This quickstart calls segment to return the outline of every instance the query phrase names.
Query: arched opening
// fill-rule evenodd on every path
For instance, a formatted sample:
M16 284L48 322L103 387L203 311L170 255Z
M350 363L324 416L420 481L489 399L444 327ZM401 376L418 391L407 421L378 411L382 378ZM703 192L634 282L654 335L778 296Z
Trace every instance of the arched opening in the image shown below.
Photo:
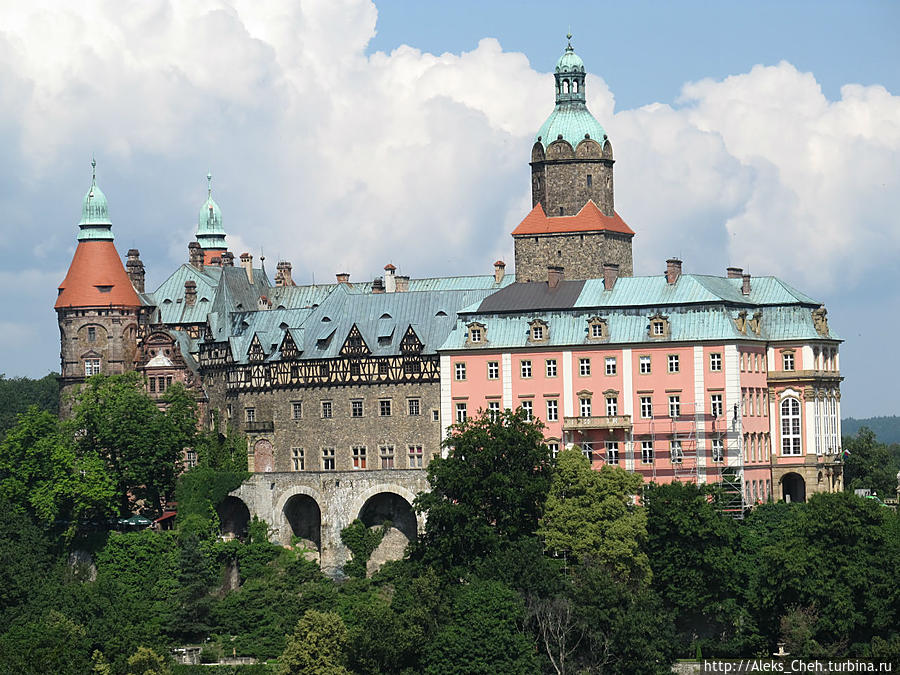
M782 496L785 502L805 502L806 498L806 490L804 478L796 473L792 472L784 475L781 480L782 488Z
M250 519L250 513L248 508L242 500L233 496L227 496L217 507L216 511L219 518L221 535L227 539L237 538L242 540L247 536Z
M321 551L321 512L318 504L311 496L299 494L289 498L283 509L283 515L290 529L287 535L288 540L282 543L286 544L298 543L311 550Z
M578 80L573 80L572 85L572 89L573 93L578 93L579 89L579 84Z
M272 472L274 469L274 454L273 447L270 441L262 439L255 443L254 448L254 471L259 472Z
M568 95L569 91L569 81L567 80L563 80L563 93Z
M408 501L395 493L386 492L375 495L368 499L360 511L359 518L369 528L381 527L388 520L392 525L385 533L379 546L372 554L369 561L370 572L380 567L385 561L402 559L408 544L417 537L417 523L414 511Z

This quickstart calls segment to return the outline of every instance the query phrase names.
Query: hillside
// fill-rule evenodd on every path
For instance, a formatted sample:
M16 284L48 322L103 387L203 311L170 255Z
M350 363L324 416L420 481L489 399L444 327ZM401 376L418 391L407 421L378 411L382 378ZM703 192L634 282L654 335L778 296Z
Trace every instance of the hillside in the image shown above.
M869 428L875 433L878 440L883 443L889 444L900 443L900 416L886 416L882 417L861 418L859 419L853 418L847 418L842 420L842 436L855 436L858 432L860 428L864 426Z

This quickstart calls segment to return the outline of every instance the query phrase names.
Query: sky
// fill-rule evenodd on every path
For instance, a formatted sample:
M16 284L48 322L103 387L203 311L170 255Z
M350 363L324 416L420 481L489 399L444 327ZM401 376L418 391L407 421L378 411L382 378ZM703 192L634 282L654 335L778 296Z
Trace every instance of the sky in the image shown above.
M59 368L59 334L52 305L75 248L82 200L91 183L91 156L97 157L97 181L107 197L118 251L140 248L150 291L186 260L210 173L231 250L265 256L270 277L278 260L290 260L297 283L331 280L345 270L354 279L372 279L390 261L411 277L491 273L494 259L513 260L510 232L531 209L529 156L535 133L553 108L553 68L571 30L573 46L587 64L587 105L608 132L615 151L616 210L634 230L635 274L660 274L668 256L682 257L686 273L722 274L733 264L758 275L775 275L827 305L830 326L841 335L842 414L859 417L900 414L900 361L896 338L900 331L900 45L900 3L890 2L503 2L212 0L85 0L78 2L34 0L0 7L0 374L37 377Z

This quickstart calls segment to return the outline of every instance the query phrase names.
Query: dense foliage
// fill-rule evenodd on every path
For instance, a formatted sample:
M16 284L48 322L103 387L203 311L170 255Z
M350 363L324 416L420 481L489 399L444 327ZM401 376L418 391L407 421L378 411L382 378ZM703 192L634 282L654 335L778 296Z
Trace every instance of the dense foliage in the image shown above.
M844 467L844 479L846 490L868 489L873 491L883 498L893 498L897 496L898 478L900 471L900 443L896 442L890 445L878 441L874 432L866 427L862 427L856 437L843 437L843 448L845 452Z
M32 406L50 413L54 416L58 414L59 406L59 386L56 373L50 373L39 380L22 377L7 379L4 374L0 374L0 440L2 440L8 430L13 427L18 416Z

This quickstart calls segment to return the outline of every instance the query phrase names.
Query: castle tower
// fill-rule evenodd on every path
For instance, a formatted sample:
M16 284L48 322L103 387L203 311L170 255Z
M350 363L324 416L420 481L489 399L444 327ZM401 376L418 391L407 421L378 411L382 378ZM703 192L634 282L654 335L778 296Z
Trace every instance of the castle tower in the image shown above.
M227 250L227 245L225 241L226 233L222 225L222 215L219 206L211 196L211 182L212 176L208 172L207 176L208 184L208 198L201 208L198 217L198 226L196 236L204 255L203 264L208 266L214 258L220 258Z
M531 154L533 210L514 231L517 281L545 280L547 266L563 266L566 279L600 278L604 263L618 264L622 276L630 276L633 272L631 241L634 233L614 211L613 166L614 162L612 146L605 131L586 106L584 64L569 42L555 69L555 107L538 132Z
M59 286L55 309L57 313L61 339L61 415L69 411L66 394L92 374L118 374L133 369L137 343L138 321L142 304L114 246L107 201L96 182L96 162L92 160L92 184L84 199L77 248L65 278Z

